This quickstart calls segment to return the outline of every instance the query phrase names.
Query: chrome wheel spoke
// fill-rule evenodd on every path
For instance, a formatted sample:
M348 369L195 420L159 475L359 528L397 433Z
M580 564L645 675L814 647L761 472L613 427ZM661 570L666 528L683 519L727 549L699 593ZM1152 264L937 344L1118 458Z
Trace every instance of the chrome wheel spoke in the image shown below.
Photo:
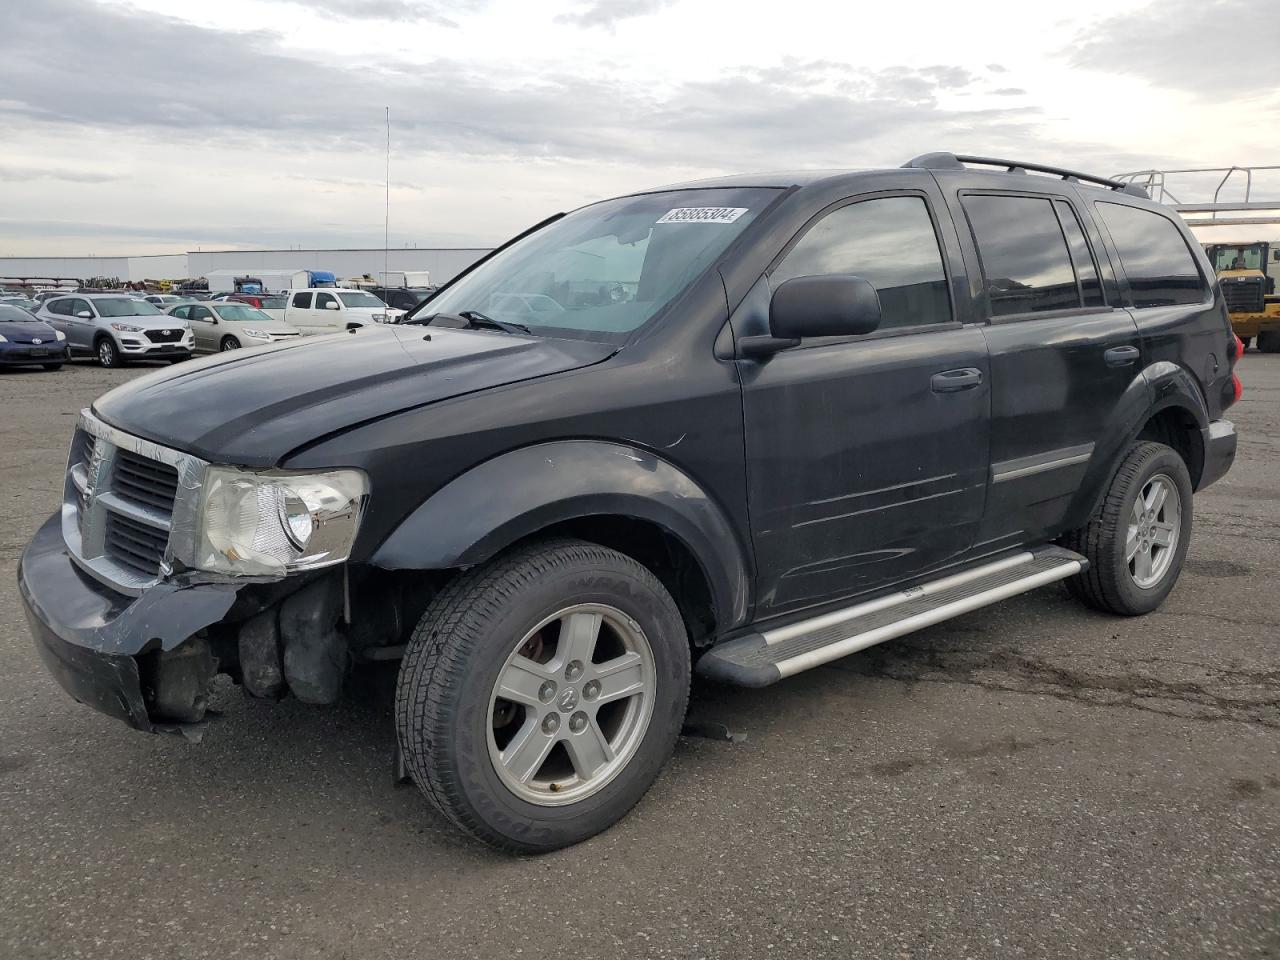
M1168 497L1168 488L1162 480L1158 478L1151 482L1145 500L1145 509L1154 515L1159 513Z
M1134 561L1135 565L1133 571L1135 578L1140 584L1150 580L1152 572L1152 556L1149 549L1140 549L1135 555Z
M524 656L517 654L507 666L501 674L496 692L499 697L523 705L536 707L545 702L540 695L551 680L551 675L538 664ZM549 689L550 695L554 696L555 688L553 684Z
M639 654L630 652L599 665L594 669L593 677L597 684L598 693L592 700L597 704L603 704L642 692L645 684L644 664Z
M602 767L614 759L614 751L603 731L592 717L581 732L572 734L565 738L564 743L575 771L580 778L588 781Z
M546 734L539 723L530 716L501 753L501 763L517 782L526 783L535 775L545 762L556 741L556 736Z
M589 664L596 647L603 617L598 613L590 612L575 612L564 618L561 629L557 658L561 664L577 661L583 664Z
M1152 525L1152 543L1157 546L1165 548L1171 547L1173 543L1175 529L1172 523L1158 522Z

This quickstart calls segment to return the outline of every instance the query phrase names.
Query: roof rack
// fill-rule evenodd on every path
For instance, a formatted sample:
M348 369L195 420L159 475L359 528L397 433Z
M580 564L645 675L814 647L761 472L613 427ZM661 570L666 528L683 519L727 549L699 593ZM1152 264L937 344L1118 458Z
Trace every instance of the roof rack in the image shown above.
M968 165L999 167L1010 173L1023 173L1034 172L1052 175L1068 182L1085 182L1149 200L1148 192L1138 183L1121 181L1057 167L1004 159L955 154L944 152L935 152L918 156L904 164L904 168L966 170Z

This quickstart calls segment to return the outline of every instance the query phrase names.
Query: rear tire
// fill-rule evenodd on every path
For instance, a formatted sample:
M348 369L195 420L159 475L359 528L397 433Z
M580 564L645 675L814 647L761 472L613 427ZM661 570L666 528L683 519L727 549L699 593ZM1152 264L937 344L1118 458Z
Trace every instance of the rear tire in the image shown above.
M119 350L112 337L102 336L95 345L95 351L98 362L103 368L114 368L124 365Z
M1093 608L1120 615L1132 616L1150 613L1160 605L1176 583L1186 555L1192 530L1192 487L1187 467L1178 452L1163 444L1145 441L1136 443L1122 461L1097 512L1085 526L1062 537L1062 545L1087 557L1089 569L1066 582L1072 595Z
M691 670L688 638L676 603L650 571L629 557L589 542L558 540L521 548L459 576L432 601L412 636L399 675L395 708L398 740L410 774L432 804L460 829L502 850L523 853L546 852L585 840L616 823L642 798L673 751L687 705Z
M1280 331L1265 331L1258 334L1256 341L1258 350L1263 353L1275 353L1280 352Z
M1251 343L1252 339L1251 337L1241 337L1242 351L1247 351Z

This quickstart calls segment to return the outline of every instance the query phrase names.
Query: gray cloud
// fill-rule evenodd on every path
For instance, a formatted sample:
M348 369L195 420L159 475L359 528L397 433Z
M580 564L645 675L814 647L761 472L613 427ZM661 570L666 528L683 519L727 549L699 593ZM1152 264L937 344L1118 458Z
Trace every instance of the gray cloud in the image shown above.
M1238 99L1275 91L1273 84L1241 71L1242 41L1252 50L1269 52L1280 48L1280 20L1272 6L1252 0L1166 0L1157 4L1104 19L1079 36L1067 54L1071 65L1138 77L1153 84L1188 91L1207 97Z
M224 32L200 28L178 20L75 0L45 0L26 15L9 22L0 43L0 114L19 124L51 124L124 130L182 142L213 135L251 152L268 139L297 153L364 150L381 143L381 104L391 106L395 148L481 156L696 165L705 168L856 163L875 155L880 141L934 148L979 126L995 135L1030 130L1039 118L1032 109L958 112L939 109L936 94L975 82L968 70L948 65L873 71L828 61L784 61L780 66L684 85L662 100L608 79L545 73L522 84L495 87L484 70L445 60L382 69L282 55L272 34ZM76 63L76 70L49 70L51 63ZM192 49L200 49L199 69L192 70ZM120 67L120 50L129 50L128 69Z
M652 14L675 4L679 0L590 0L579 5L579 9L555 17L556 22L573 24L584 27L600 27L612 30L619 21Z
M1023 88L1015 87L1002 87L992 91L992 94L998 96L1019 96L1026 95L1027 91Z
M305 8L309 11L346 19L363 20L380 20L402 22L427 22L448 27L458 27L451 14L473 12L486 6L485 0L400 0L274 0L278 2Z

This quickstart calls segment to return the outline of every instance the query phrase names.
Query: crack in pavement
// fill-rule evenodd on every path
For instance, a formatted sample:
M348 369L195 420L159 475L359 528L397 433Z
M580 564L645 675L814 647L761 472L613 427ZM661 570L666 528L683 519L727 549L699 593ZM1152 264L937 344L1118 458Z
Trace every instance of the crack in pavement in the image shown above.
M909 683L954 683L971 685L994 691L1041 695L1097 706L1132 709L1183 719L1249 723L1280 730L1280 670L1241 671L1203 666L1198 668L1208 680L1172 680L1129 673L1118 675L1072 668L1057 661L1012 651L963 648L912 647L901 649L881 646L832 665L836 669L860 675ZM1061 660L1105 660L1128 668L1135 662L1116 658L1068 656Z

